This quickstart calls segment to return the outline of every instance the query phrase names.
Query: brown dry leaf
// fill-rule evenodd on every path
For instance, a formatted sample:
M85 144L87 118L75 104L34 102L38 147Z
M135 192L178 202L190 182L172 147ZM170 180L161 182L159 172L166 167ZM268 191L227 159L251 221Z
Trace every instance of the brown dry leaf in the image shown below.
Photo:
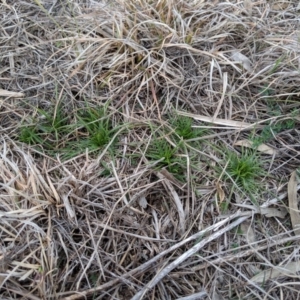
M224 190L223 190L221 185L218 181L216 185L217 193L217 194L219 198L220 203L222 203L224 201L225 195Z
M264 206L257 207L252 205L244 204L236 204L236 206L246 208L251 211L257 214L261 214L264 215L269 218L272 217L285 218L287 211L285 208L281 207L275 207L277 208L271 207L262 207Z
M251 225L251 221L247 220L240 225L240 228L243 233L243 234L246 238L248 243L252 243L256 241L255 233Z
M264 144L260 144L256 149L261 152L265 154L267 154L272 155L277 154L277 150L274 149ZM236 146L241 146L249 148L254 148L253 144L254 143L248 140L240 140L233 145Z
M296 273L300 271L300 261L295 261L297 262L291 262L287 264L284 266L275 266L272 268L263 271L251 278L252 283L253 282L260 283L266 282L268 280L277 278L280 276L292 276L296 275Z
M279 11L287 9L290 4L290 1L276 1L275 3L271 5L271 9L277 11Z
M291 219L291 222L296 235L300 235L300 216L298 207L297 190L297 180L298 182L296 171L292 171L291 177L288 184L288 193L289 207L289 211Z
M139 204L141 208L146 209L148 204L147 199L146 200L145 196L141 196L138 201Z
M251 0L244 0L244 7L249 16L253 15L252 14L252 8L253 4Z
M241 64L244 69L249 72L251 72L252 71L251 62L246 56L242 54L238 51L237 50L233 52L231 56L231 59Z
M288 213L286 209L282 208L262 207L261 206L260 210L262 214L269 218L272 217L285 218L285 217L287 214Z

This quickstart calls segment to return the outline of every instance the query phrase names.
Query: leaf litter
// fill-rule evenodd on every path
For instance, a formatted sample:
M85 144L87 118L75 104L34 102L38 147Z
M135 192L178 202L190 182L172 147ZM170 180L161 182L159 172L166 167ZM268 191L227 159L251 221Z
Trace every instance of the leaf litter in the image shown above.
M299 219L297 169L299 165L299 69L300 50L297 46L298 12L290 0L280 3L244 1L114 1L20 1L7 1L0 3L1 42L0 101L0 235L0 292L2 298L55 299L190 299L194 297L228 299L279 299L281 294L290 299L299 299L299 293L293 284L298 269ZM264 174L258 174L257 188L251 195L228 178L226 167L228 150L242 156L243 147L256 152L263 162ZM105 141L103 147L89 149L88 139L92 134L78 120L88 106L93 112L105 108L107 114L92 121L88 128L98 128L97 124L107 124L116 129L108 141L96 132L93 140ZM161 157L156 161L147 161L146 156L149 146L157 134L175 149L168 165L160 168ZM189 141L177 136L171 122L179 116L190 118L193 129L206 130ZM66 126L55 127L54 120L45 126L41 111L65 116ZM291 120L279 127L274 121L278 117ZM37 142L25 144L19 138L25 126L25 140Z

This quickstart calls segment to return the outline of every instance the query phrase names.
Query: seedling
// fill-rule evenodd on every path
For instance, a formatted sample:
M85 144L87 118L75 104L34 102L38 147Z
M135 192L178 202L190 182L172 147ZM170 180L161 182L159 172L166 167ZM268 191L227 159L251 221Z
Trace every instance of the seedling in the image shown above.
M100 127L94 134L90 139L91 145L96 148L102 147L103 146L107 144L110 140L110 131L105 127Z
M79 123L83 125L86 130L90 133L93 133L97 131L99 127L99 124L102 124L107 123L107 126L109 122L106 115L106 109L104 108L94 108L88 107L82 111L78 114Z
M39 145L50 155L54 155L61 154L63 159L69 159L83 152L87 149L90 151L94 151L106 145L111 142L117 129L112 127L111 121L109 119L106 114L106 108L94 108L88 107L81 112L77 117L78 121L74 124L69 124L69 118L64 115L61 105L59 105L50 113L45 110L38 108L37 110L40 114L34 123L21 128L19 135L19 141L32 145Z
M239 155L234 152L230 153L228 159L228 164L226 172L234 181L239 188L243 189L248 192L252 193L252 192L256 191L257 187L257 177L264 174L262 167L261 162L255 152L245 150Z
M101 148L109 143L115 134L116 128L113 128L112 124L109 118L107 117L105 108L96 109L94 108L87 108L87 110L82 113L78 116L80 124L82 124L88 135L87 139L84 141L85 147L93 149Z
M242 153L231 152L227 152L226 157L226 168L218 171L222 174L225 181L229 181L233 184L230 190L230 194L227 201L221 203L220 207L223 211L227 210L230 202L235 190L237 189L248 196L254 204L258 204L254 196L258 191L260 187L259 178L265 176L265 172L262 166L262 163L257 153L254 151L242 149Z
M30 126L26 126L21 128L19 136L19 140L22 142L27 144L30 145L42 144L43 143L43 139L39 136L39 133L36 127L37 126L32 125Z
M62 105L59 105L56 110L52 111L49 113L42 109L37 109L41 114L44 119L41 119L40 123L38 126L39 130L45 134L49 140L55 140L57 145L58 144L60 140L62 135L66 133L67 130L70 125L68 125L68 119L63 112L63 108Z
M187 140L196 138L202 136L205 132L205 130L196 129L192 127L193 122L192 118L184 116L178 116L173 120L172 124L171 122L173 128L175 129L175 133L181 138L184 140Z
M169 166L176 161L175 154L177 148L173 148L168 142L162 139L156 139L150 147L150 148L147 154L148 158L149 158L153 160L159 160L160 162L159 166L164 167Z
M19 140L30 145L36 145L38 144L42 146L44 150L48 150L50 151L56 148L62 139L62 135L66 133L70 125L68 125L68 118L64 116L62 107L59 105L56 110L57 111L48 112L45 110L38 108L37 107L37 111L41 114L35 118L33 124L28 125L24 125L20 130L19 136Z
M192 119L188 117L182 116L178 116L174 121L172 125L173 125L178 136L179 136L184 139L189 139L194 138L195 134L195 133L192 127Z
M296 123L295 119L293 118L289 118L291 119L286 119L272 124L266 125L263 129L260 134L252 139L253 143L253 146L256 147L263 143L269 142L274 136L281 132L285 130L293 129L295 127Z
M165 139L159 138L155 138L151 144L146 154L147 158L153 161L160 161L157 165L158 169L166 168L169 172L173 174L178 180L183 180L183 173L184 175L182 164L183 166L182 158L176 155L179 148L179 145L175 147L171 146Z

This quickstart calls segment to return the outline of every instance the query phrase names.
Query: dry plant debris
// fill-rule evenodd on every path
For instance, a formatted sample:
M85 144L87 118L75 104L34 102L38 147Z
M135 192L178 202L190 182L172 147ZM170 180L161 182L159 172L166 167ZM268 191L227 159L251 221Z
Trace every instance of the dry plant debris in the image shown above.
M0 288L0 299L284 299L299 299L299 237L300 87L299 6L297 1L243 1L119 0L93 1L3 0L0 5Z

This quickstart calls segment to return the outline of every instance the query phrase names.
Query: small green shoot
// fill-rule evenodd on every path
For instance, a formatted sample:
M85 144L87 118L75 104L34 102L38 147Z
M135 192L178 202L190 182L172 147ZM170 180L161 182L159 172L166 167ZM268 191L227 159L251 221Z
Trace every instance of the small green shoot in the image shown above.
M219 204L220 210L223 214L224 213L228 211L229 207L229 201L225 201L223 202L222 202Z
M247 150L243 149L241 154L231 152L226 155L227 160L227 166L223 176L225 176L225 180L229 180L235 184L231 190L230 200L233 193L234 186L240 190L248 195L253 203L255 204L256 202L254 195L256 194L260 186L258 178L265 176L265 172L262 166L262 162L258 155L255 151ZM228 208L227 204L223 209Z
M192 127L193 121L193 119L189 117L183 116L177 116L171 123L173 128L175 129L175 133L181 138L184 140L194 139L195 138L203 136L206 130L204 130L196 129Z
M260 160L255 152L251 153L250 151L246 151L239 155L233 152L229 154L229 162L227 168L227 172L233 180L234 180L238 187L243 189L249 192L256 190L257 179L259 175L263 175L263 171Z
M165 140L160 138L156 138L149 147L148 152L147 150L146 157L149 159L153 161L159 161L158 166L157 164L159 170L160 169L165 168L177 178L180 180L183 180L183 170L182 166L183 162L182 163L182 158L176 155L178 150L179 146L175 147L173 147Z
M21 128L19 134L19 141L32 145L37 145L42 146L44 151L50 155L53 156L60 154L63 159L69 159L82 153L87 149L90 151L94 151L112 142L116 131L106 113L106 108L94 108L88 107L81 112L77 117L78 121L74 124L70 124L70 119L63 114L63 109L59 104L57 107L49 112L43 109L37 108L37 110L40 114L34 123Z
M156 139L150 147L150 149L147 154L148 157L153 160L159 160L161 161L160 166L170 166L174 161L175 163L175 153L177 149L172 147L168 142L162 139Z
M109 122L107 118L106 117L106 109L104 108L94 108L88 107L82 111L78 114L78 117L79 121L89 133L93 133L97 131L99 127L99 124L103 124Z
M277 123L267 125L264 127L259 135L252 138L253 146L256 147L263 143L269 142L274 136L285 130L287 130L295 128L296 122L294 118L290 118L281 121L275 122Z
M37 109L41 114L44 118L44 119L39 125L39 129L43 132L49 134L54 134L55 139L58 143L60 136L66 132L68 125L68 119L63 112L63 108L60 104L55 111L51 111L51 113L49 113L42 109ZM48 138L52 139L50 136Z
M99 148L109 143L110 139L110 132L108 128L104 127L100 127L93 135L90 139L92 147Z
M37 126L24 126L26 127L22 127L19 134L19 139L20 141L29 145L34 145L41 144L43 143L43 139L39 136L39 133L36 127Z
M116 130L113 127L111 122L109 118L107 118L106 112L106 108L100 108L96 109L92 108L88 108L88 109L79 115L78 117L83 127L88 133L88 137L85 142L85 146L89 148L94 149L100 148L108 144L112 139Z
M192 127L192 119L188 117L182 116L178 116L173 123L174 128L175 126L175 131L178 135L179 136L184 139L191 139L195 137L195 133Z

